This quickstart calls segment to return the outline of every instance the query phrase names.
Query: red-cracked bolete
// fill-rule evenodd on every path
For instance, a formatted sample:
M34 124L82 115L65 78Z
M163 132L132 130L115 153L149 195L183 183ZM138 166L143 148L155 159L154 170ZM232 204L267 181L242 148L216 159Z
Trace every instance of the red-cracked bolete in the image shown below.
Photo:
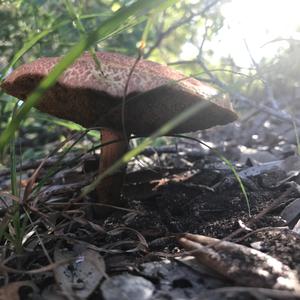
M41 111L61 118L73 121L86 127L101 127L101 142L106 143L112 140L122 140L102 148L99 172L103 172L125 153L128 148L127 137L123 139L122 122L122 101L128 77L136 60L130 57L114 53L98 52L97 56L101 64L101 70L90 54L84 54L64 72L55 85L48 90L42 97L37 107ZM218 125L223 125L236 120L237 116L233 110L229 98L217 96L217 91L204 83L192 78L187 78L182 74L166 66L144 60L140 60L135 67L128 84L124 114L126 133L147 136L186 109L196 103L203 102L203 109L174 129L171 133L184 133L204 129ZM32 62L21 66L9 75L1 85L2 89L7 93L25 101L28 96L37 86L40 81L46 76L61 58L57 57L43 57ZM97 189L98 196L101 203L120 205L120 192L123 180L124 170L102 181Z

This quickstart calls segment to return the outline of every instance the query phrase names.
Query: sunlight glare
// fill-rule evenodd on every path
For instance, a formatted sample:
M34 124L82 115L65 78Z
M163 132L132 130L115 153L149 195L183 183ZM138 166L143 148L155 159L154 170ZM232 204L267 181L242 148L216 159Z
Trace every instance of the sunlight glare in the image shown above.
M275 56L279 49L284 49L288 47L288 43L283 41L270 43L272 41L280 38L285 39L293 38L300 41L300 19L299 15L300 9L300 0L232 0L221 7L221 12L225 18L224 25L215 38L211 41L206 41L204 49L207 50L212 49L214 54L210 58L211 62L219 62L220 57L232 56L236 64L242 67L251 67L252 63L244 42L246 42L255 61L258 62L264 57L269 59ZM196 57L197 53L197 47L188 42L182 48L180 59L191 59ZM203 34L203 30L199 29L199 44L201 44Z
M225 25L219 34L222 52L226 52L233 57L237 64L245 65L250 64L250 59L245 46L244 41L246 41L255 60L259 61L263 57L270 57L274 56L280 47L287 46L281 42L273 43L263 46L266 43L278 38L299 38L299 34L300 20L299 16L300 8L300 0L233 0L222 7L222 13L225 18ZM220 45L216 49L220 49Z
M185 60L191 59L198 55L198 48L193 44L189 42L187 42L182 46L180 55L180 59Z

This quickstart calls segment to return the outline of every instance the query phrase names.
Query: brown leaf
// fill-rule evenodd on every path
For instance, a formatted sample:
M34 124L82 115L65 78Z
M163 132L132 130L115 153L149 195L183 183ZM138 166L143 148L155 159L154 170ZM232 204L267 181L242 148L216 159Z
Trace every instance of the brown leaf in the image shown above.
M30 281L20 281L18 282L14 282L4 286L1 288L0 289L0 300L20 300L19 291L20 288L25 286L30 287L34 290L37 290L37 287Z
M55 249L54 255L55 261L60 261L66 259L75 258L72 263L64 264L56 268L54 272L56 281L65 295L67 295L76 299L86 299L95 289L103 278L106 277L105 270L105 264L103 258L98 252L81 247L75 245L73 249L61 249L59 248Z
M200 235L190 234L186 234L178 240L186 249L191 251L191 254L195 256L198 262L212 269L222 275L234 281L240 285L279 289L283 289L300 292L300 284L295 272L278 260L269 255L254 249L238 244L232 242L224 241Z

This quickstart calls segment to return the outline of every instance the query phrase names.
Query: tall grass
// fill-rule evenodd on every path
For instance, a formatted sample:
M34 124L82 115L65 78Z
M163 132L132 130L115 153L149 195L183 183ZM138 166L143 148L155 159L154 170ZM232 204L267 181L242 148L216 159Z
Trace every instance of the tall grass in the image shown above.
M20 254L22 251L22 243L25 232L25 230L27 223L26 217L21 220L20 215L21 204L20 204L20 188L18 185L18 177L16 165L16 151L15 138L16 134L14 133L11 139L9 144L10 154L10 166L11 188L12 194L14 198L19 200L13 202L12 211L12 216L11 221L6 224L9 228L10 234L5 234L4 232L4 228L0 231L1 233L6 235L6 239L10 241L14 246L16 253ZM13 111L12 118L14 118L18 105L18 101L15 106ZM2 236L0 234L0 241Z

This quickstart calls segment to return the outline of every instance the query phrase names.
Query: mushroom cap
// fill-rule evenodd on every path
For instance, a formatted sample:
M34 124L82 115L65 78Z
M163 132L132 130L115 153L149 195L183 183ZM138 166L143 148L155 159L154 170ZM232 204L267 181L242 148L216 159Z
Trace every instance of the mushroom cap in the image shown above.
M224 125L237 119L237 114L233 111L229 98L218 96L216 90L202 82L193 78L188 78L184 75L166 66L146 60L140 60L135 67L128 84L126 96L125 115L125 124L127 132L143 135L147 135L189 107L201 101L204 108L173 130L172 133L181 133L205 129L217 125ZM118 130L122 128L121 118L122 102L127 81L136 59L115 53L97 52L97 57L101 65L102 73L90 53L85 53L79 58L61 75L56 84L44 93L37 107L40 111L65 119L73 121L86 127L106 127ZM2 89L9 94L25 101L28 96L59 61L61 57L44 57L19 67L9 75L1 85Z

